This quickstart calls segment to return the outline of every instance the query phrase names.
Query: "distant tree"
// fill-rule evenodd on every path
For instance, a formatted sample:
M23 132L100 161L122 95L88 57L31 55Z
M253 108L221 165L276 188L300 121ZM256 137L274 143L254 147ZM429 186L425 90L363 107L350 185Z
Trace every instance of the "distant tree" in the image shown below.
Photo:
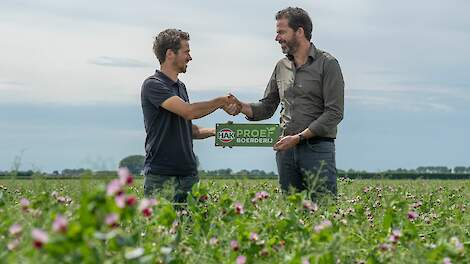
M82 168L78 168L80 169L65 169L61 171L61 175L65 176L69 176L76 177L80 176L84 174L91 174L92 172L91 170Z
M464 166L455 166L453 172L456 173L465 173L466 169L466 167Z
M136 175L140 175L140 174L143 169L145 157L142 155L132 155L126 157L119 162L119 167L127 167L132 174Z

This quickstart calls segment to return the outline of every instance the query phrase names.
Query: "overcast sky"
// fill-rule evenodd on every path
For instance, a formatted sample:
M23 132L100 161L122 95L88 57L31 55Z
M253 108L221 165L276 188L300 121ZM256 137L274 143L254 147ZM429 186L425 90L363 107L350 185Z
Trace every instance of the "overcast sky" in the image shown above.
M401 167L412 168L422 165L470 166L469 143L467 136L470 132L470 19L467 14L470 5L468 1L290 1L80 1L14 1L2 0L0 6L0 170L11 169L15 156L22 156L22 169L60 170L64 168L89 167L95 169L113 169L121 158L129 154L143 154L145 137L140 102L141 82L159 66L152 52L153 37L165 28L179 28L189 32L192 57L187 73L179 77L187 86L191 101L204 100L230 92L247 101L260 99L276 62L283 56L275 40L275 12L290 5L304 7L310 14L314 24L313 41L316 46L333 54L340 63L346 83L345 119L340 126L337 143L337 167L376 170ZM212 139L194 143L203 169L227 168L276 170L273 151L267 148L235 149L216 149ZM229 120L245 122L242 117L232 118L220 112L193 123L208 126ZM267 122L277 122L277 115Z

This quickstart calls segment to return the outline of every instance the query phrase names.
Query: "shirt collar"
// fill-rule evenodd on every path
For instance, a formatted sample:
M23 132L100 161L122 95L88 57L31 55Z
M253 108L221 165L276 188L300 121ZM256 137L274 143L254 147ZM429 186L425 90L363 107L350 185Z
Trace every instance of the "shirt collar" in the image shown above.
M312 43L310 43L309 55L308 55L312 62L313 61L316 59L317 50L314 44ZM291 61L295 60L294 59L294 56L290 54L287 54L286 57Z
M155 73L155 76L169 85L172 86L176 84L178 84L179 86L180 82L178 78L176 82L171 79L165 74L159 70L157 69Z

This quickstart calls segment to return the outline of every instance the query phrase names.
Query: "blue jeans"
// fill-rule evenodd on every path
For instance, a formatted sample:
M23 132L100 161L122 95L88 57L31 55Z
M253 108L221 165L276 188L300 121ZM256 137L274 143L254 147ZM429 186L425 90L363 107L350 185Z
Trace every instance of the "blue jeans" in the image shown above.
M284 192L288 191L292 186L297 191L310 190L312 200L316 200L321 193L329 193L336 195L337 191L336 176L335 151L335 146L334 142L326 141L321 141L314 143L306 141L290 149L276 152L276 159L279 175L279 181L281 188Z
M190 193L193 185L199 182L199 178L196 173L195 175L181 176L156 175L148 173L150 174L145 175L144 182L144 197L151 197L157 192L163 189L164 185L168 183L175 186L175 194L173 198L174 202L181 203L186 202L188 193Z

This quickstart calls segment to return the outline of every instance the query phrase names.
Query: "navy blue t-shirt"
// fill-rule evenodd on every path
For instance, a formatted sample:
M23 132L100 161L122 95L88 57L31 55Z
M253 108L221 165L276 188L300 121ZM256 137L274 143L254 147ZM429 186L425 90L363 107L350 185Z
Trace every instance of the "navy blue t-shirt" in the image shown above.
M189 103L189 100L185 85L179 79L175 82L163 73L157 70L155 74L146 79L143 83L141 93L141 98L146 134L145 148L146 152L144 171L144 175L148 174L184 176L193 175L197 174L197 170L196 159L193 151L192 132L192 122L181 117L161 107L161 105L164 101L173 96L179 96L184 101Z

